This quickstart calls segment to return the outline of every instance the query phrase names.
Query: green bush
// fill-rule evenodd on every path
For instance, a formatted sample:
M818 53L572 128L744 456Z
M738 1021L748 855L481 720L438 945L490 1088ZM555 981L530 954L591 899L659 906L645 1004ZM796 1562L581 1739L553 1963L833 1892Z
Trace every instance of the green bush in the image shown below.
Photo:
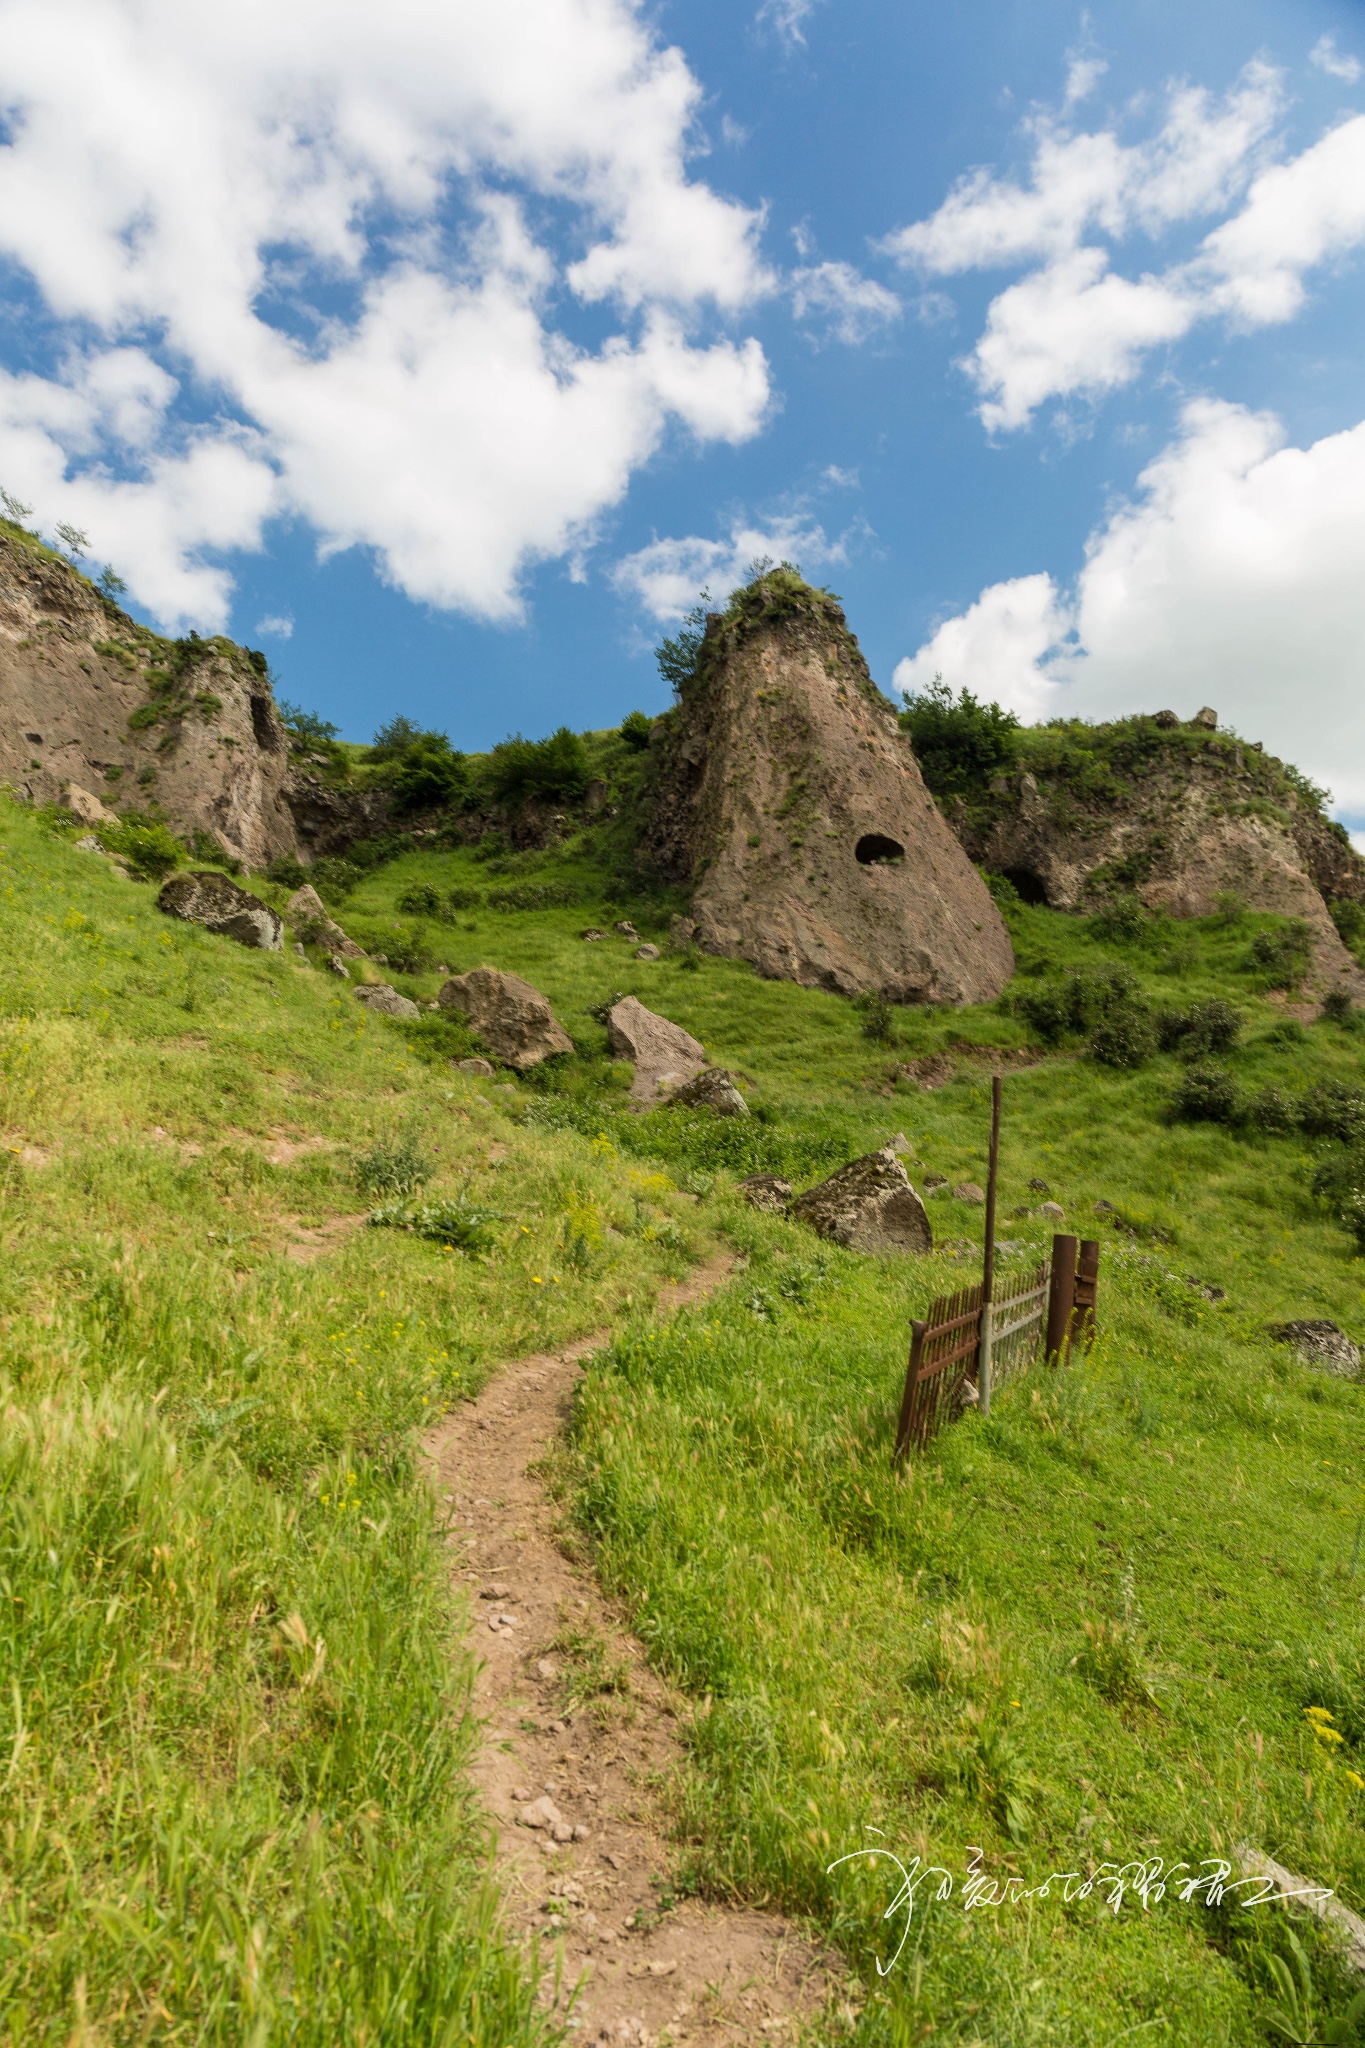
M1134 975L1122 965L1085 971L1071 971L1060 979L1045 981L1035 988L1016 991L1009 999L1009 1007L1024 1018L1046 1040L1054 1043L1070 1037L1087 1037L1094 1048L1096 1040L1106 1049L1095 1054L1106 1063L1127 1066L1139 1064L1155 1049L1156 1036L1146 1001Z
M887 999L880 991L866 991L856 999L856 1006L862 1014L862 1035L878 1045L889 1046L895 1043L895 1012Z
M307 877L324 901L331 902L342 900L351 893L363 877L361 869L350 860L336 856L324 856L313 863Z
M641 711L632 711L623 721L619 729L619 737L632 750L640 752L649 746L652 727L652 721Z
M1194 1004L1186 1011L1170 1010L1159 1012L1155 1020L1157 1040L1161 1050L1179 1052L1188 1058L1199 1059L1226 1052L1239 1040L1243 1018L1232 1004L1220 998Z
M1267 989L1290 990L1297 988L1311 964L1313 940L1310 928L1302 919L1291 919L1277 929L1258 932L1248 952L1247 963Z
M384 1205L374 1211L367 1220L370 1226L402 1229L422 1238L468 1254L485 1254L496 1246L493 1224L501 1220L498 1212L474 1206L464 1194L424 1204L400 1201Z
M983 790L993 776L1009 771L1017 762L1019 719L995 703L982 704L964 687L957 698L938 675L921 694L907 694L899 723L909 736L926 785L938 797Z
M1267 1086L1249 1099L1245 1106L1244 1119L1250 1128L1270 1136L1290 1136L1299 1129L1299 1107L1284 1090L1274 1086Z
M399 911L416 916L441 916L444 906L441 894L431 883L419 883L406 888L396 899L396 907Z
M1329 903L1329 910L1339 935L1346 946L1354 952L1365 944L1365 904L1350 900L1337 899Z
M518 734L510 737L493 748L486 771L488 787L498 801L519 806L531 801L570 802L581 800L591 776L590 761L582 738L564 725L545 739L530 742Z
M1350 1144L1365 1136L1365 1093L1340 1082L1322 1081L1306 1091L1299 1101L1299 1125L1308 1135L1332 1138Z
M1171 1104L1172 1115L1181 1121L1231 1124L1238 1120L1240 1106L1239 1093L1235 1079L1226 1069L1211 1062L1204 1062L1190 1066L1177 1085Z
M685 697L699 679L700 658L705 632L709 594L703 591L701 601L686 614L675 636L665 637L655 650L655 659L661 676L679 700Z
M1358 1019L1358 1012L1348 989L1339 986L1329 990L1323 1000L1321 1008L1322 1017L1346 1028L1354 1028Z
M467 886L455 886L448 890L446 896L446 905L450 911L458 912L480 907L483 901L482 893L478 890Z
M308 872L294 856L284 855L272 860L265 869L267 879L292 891L300 888L309 880Z
M460 803L469 791L469 774L466 756L452 749L444 735L425 734L410 746L401 757L392 784L396 807L401 811L429 810Z
M433 1170L433 1161L423 1152L413 1133L406 1133L396 1139L378 1140L355 1160L356 1179L363 1192L373 1195L411 1196L429 1179Z
M1131 942L1144 936L1151 929L1152 919L1139 898L1131 893L1115 896L1090 918L1089 923L1092 933L1101 940Z
M117 826L100 828L98 836L108 850L124 859L140 876L153 881L162 880L182 864L185 858L184 849L166 825L158 821L123 818Z
M1101 1063L1115 1068L1134 1070L1141 1067L1156 1051L1156 1037L1150 1011L1144 1003L1132 1002L1115 1006L1108 1012L1091 1037L1089 1048L1092 1056Z
M489 908L507 910L535 910L559 907L571 907L584 900L581 890L573 884L565 882L549 882L544 884L514 883L489 890L486 898Z

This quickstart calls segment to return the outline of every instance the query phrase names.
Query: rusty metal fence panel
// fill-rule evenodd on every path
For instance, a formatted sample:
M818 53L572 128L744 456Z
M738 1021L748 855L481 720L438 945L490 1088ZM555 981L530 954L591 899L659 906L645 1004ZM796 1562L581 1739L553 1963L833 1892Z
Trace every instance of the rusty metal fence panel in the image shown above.
M933 1301L924 1320L913 1322L911 1352L897 1434L896 1457L902 1459L912 1447L923 1449L953 1416L964 1381L974 1379L979 1345L983 1282Z
M993 1376L997 1387L1013 1372L1031 1363L1042 1342L1050 1286L1051 1262L1045 1261L1037 1267L997 1283L991 1311Z

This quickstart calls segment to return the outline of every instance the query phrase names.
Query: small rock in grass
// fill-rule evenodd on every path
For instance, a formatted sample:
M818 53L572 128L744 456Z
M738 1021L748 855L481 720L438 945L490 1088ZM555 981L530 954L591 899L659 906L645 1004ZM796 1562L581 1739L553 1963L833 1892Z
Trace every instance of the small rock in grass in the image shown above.
M977 1183L965 1182L954 1186L952 1192L955 1199L965 1202L977 1204L985 1202L985 1192Z
M511 1590L508 1586L501 1584L491 1584L480 1592L480 1598L487 1600L505 1601L513 1597Z
M538 1660L535 1666L536 1676L545 1681L552 1681L557 1675L557 1667L551 1660L543 1658Z
M1268 1333L1273 1341L1291 1346L1305 1364L1341 1377L1360 1377L1361 1351L1334 1322L1326 1319L1300 1319L1268 1326Z
M1039 1206L1037 1214L1042 1217L1060 1223L1065 1220L1065 1211L1063 1206L1053 1201L1047 1201Z
M847 1164L793 1201L789 1213L793 1219L806 1222L821 1235L862 1253L927 1253L933 1249L932 1231L922 1203L912 1186L900 1160L881 1150Z
M302 959L306 959L306 950L303 944L296 941L293 946L293 950L296 956Z
M417 1004L404 997L389 984L363 984L355 989L356 999L371 1012L405 1020L417 1018L420 1014Z
M543 1829L551 1832L557 1827L563 1825L563 1817L553 1800L545 1795L522 1806L518 1814L518 1820L521 1825L534 1830Z
M897 1156L913 1156L914 1147L912 1142L904 1132L899 1132L889 1140L883 1149Z
M934 1193L947 1186L946 1175L931 1173L924 1176L923 1185L926 1193Z
M1095 1202L1093 1206L1093 1213L1097 1215L1117 1215L1119 1211L1115 1205L1106 1200L1102 1199Z
M619 935L628 939L638 939L639 935L632 922L628 920L617 920L612 929Z
M706 1067L694 1078L675 1090L668 1100L668 1107L705 1108L720 1117L746 1117L751 1113L730 1072L720 1067Z
M600 928L590 927L580 932L579 936L582 941L591 943L603 940L606 935Z
M529 1804L534 1799L534 1794L531 1788L522 1786L512 1788L509 1796L514 1804L521 1805Z
M350 977L348 969L345 964L338 956L333 955L328 958L328 968L335 976L349 981Z
M283 950L283 922L276 911L217 871L193 871L172 876L161 886L156 903L163 913L232 939L249 948L278 952Z
M755 1174L738 1182L736 1192L751 1206L758 1210L779 1213L787 1208L793 1196L792 1184L782 1176L771 1174Z
M654 944L646 942L637 948L635 958L646 961L657 960L661 957L660 948Z
M479 1057L461 1058L454 1063L458 1071L485 1078L492 1078L495 1070L491 1063Z
M1047 1195L1051 1193L1049 1185L1046 1181L1040 1178L1034 1177L1029 1180L1027 1184L1030 1191Z

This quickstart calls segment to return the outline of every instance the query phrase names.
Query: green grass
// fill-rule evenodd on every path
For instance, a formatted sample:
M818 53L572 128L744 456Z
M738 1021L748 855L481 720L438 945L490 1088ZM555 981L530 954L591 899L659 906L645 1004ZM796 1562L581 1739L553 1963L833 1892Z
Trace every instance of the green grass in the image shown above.
M54 825L10 805L0 810L0 1136L3 1140L3 1620L0 2007L13 2040L534 2041L532 1985L498 1948L481 1828L467 1791L468 1671L412 1446L423 1421L476 1389L493 1361L613 1320L621 1333L579 1398L565 1496L652 1655L694 1701L685 1766L670 1790L691 1883L717 1896L775 1900L827 1930L866 1992L858 2037L874 2042L1254 2042L1266 2039L1282 1920L1182 1904L918 1910L903 1963L883 1980L885 1880L864 1865L827 1866L881 1829L897 1853L1028 1877L1146 1853L1196 1859L1246 1838L1365 1909L1365 1798L1348 1777L1365 1755L1361 1389L1309 1373L1264 1337L1268 1320L1323 1314L1362 1334L1365 1266L1309 1182L1321 1145L1168 1121L1177 1057L1114 1073L1071 1046L1007 1076L1001 1231L1026 1256L1047 1243L1031 1176L1103 1243L1100 1345L1070 1372L1023 1376L898 1479L889 1458L911 1316L976 1270L972 1255L878 1265L734 1203L732 1178L764 1166L803 1183L904 1129L915 1178L984 1179L989 1052L1028 1049L1029 1025L1006 1006L894 1014L892 1045L869 1040L856 1007L713 958L638 962L615 917L664 946L673 901L626 894L606 834L539 857L405 852L332 904L343 925L418 935L431 965L390 977L419 1000L481 960L524 974L549 995L577 1050L506 1095L453 1069L470 1035L442 1016L399 1027L294 955L256 956L158 916L152 887L112 877ZM1289 1037L1249 958L1258 917L1154 927L1125 944L1066 916L1011 908L1022 982L1121 960L1155 1004L1231 997L1247 1022L1228 1064L1243 1090L1363 1080L1365 1038L1326 1022ZM627 1110L596 1009L625 991L679 1021L747 1082L755 1114L743 1123ZM647 1321L654 1288L721 1232L746 1260L726 1292L662 1330ZM397 898L424 882L481 899L445 920L399 914ZM495 910L488 892L517 882L574 888L572 908ZM980 1245L981 1210L940 1195L929 1202L938 1238ZM1308 1942L1318 1995L1341 2009L1346 1992L1319 1936ZM957 1077L927 1093L902 1068L946 1052ZM436 1231L353 1227L387 1202ZM1313 1737L1305 1707L1333 1712L1342 1745ZM582 1643L583 1687L608 1682ZM1185 1276L1226 1289L1215 1306Z

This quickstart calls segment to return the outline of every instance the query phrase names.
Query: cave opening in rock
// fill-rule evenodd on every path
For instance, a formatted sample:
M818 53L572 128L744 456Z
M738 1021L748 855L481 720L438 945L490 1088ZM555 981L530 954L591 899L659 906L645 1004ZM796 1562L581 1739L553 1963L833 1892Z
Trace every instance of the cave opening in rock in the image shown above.
M278 738L271 712L270 701L265 696L253 694L250 698L250 709L254 736L259 747L268 751L278 751Z
M1011 883L1022 902L1031 906L1046 906L1048 899L1046 887L1038 875L1030 870L1022 868L1008 868L1002 871L1004 879Z
M862 836L855 846L855 857L861 865L885 864L904 860L905 847L894 839L880 833L870 833Z

